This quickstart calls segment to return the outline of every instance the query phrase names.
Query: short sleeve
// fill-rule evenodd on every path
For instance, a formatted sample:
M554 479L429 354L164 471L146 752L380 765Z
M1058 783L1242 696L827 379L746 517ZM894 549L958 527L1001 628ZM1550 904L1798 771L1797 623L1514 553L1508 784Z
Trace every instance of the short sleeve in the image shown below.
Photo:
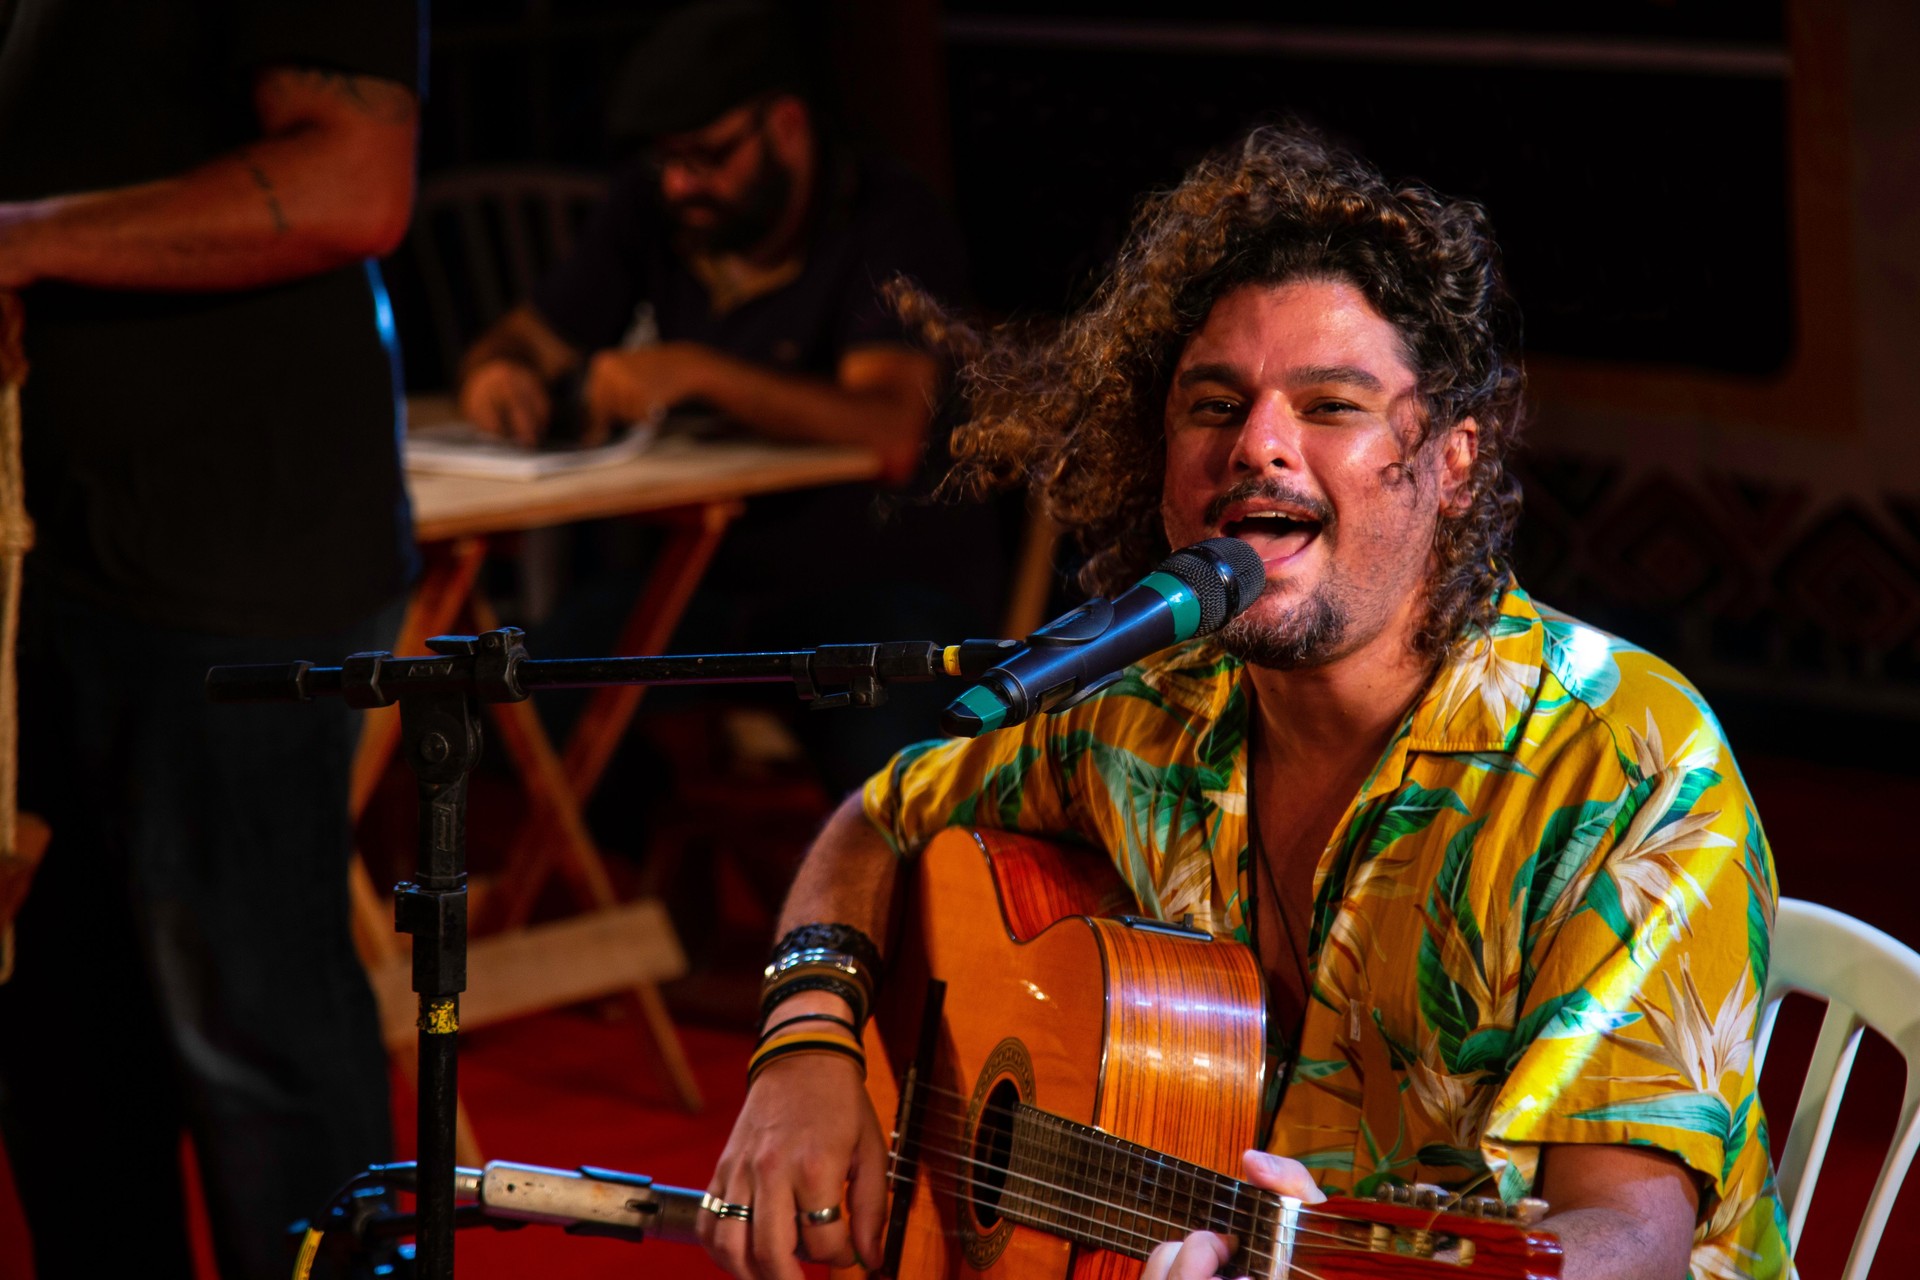
M1537 904L1543 948L1528 960L1533 972L1519 1025L1529 1038L1490 1108L1484 1150L1507 1195L1527 1194L1543 1143L1639 1144L1670 1152L1702 1176L1704 1216L1726 1199L1734 1211L1760 1194L1768 1165L1756 1087L1753 1040L1764 985L1776 890L1764 834L1729 756L1713 760L1682 759L1634 781L1609 849L1565 883L1565 890Z
M395 81L420 94L425 86L424 7L415 0L236 0L228 6L233 70L237 75L272 66L297 66L340 70Z
M1051 758L1046 731L1056 721L1039 715L1021 725L972 739L923 742L904 749L865 785L862 798L865 812L898 855L911 856L947 826L978 826L1083 842L1093 837L1074 820L1083 809L1071 803Z
M651 181L639 163L629 164L615 175L607 198L592 213L569 254L537 282L531 299L533 307L552 330L580 351L596 351L618 345L633 319L636 306L649 296L650 284L644 256L648 243L663 244L667 235L648 192Z

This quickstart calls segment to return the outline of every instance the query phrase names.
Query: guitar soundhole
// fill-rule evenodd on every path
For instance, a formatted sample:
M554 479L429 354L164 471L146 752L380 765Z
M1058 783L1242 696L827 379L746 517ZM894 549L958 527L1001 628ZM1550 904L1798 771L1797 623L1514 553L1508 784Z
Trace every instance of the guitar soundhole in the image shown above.
M972 1152L975 1176L972 1197L975 1218L983 1234L992 1232L1001 1220L1000 1206L1005 1187L1012 1146L1013 1110L1021 1098L1012 1080L1002 1079L989 1092L975 1133Z
M963 1253L971 1269L984 1272L998 1260L1012 1238L1019 1208L1017 1186L1011 1193L1016 1199L1009 1201L1008 1178L1012 1155L1014 1112L1021 1103L1037 1105L1034 1071L1028 1052L1017 1037L1007 1037L992 1050L976 1076L963 1130L954 1144L955 1153L968 1157L966 1169L954 1171L958 1193L958 1226Z

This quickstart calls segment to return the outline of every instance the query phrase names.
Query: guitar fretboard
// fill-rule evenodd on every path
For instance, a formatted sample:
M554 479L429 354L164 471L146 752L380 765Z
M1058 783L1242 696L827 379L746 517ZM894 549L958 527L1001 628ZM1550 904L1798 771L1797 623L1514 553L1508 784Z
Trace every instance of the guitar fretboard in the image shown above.
M1271 1274L1282 1207L1278 1196L1238 1180L1118 1138L1099 1130L1022 1104L1015 1108L1011 1149L1001 1212L1012 1221L1081 1243L1144 1259L1156 1245L1200 1229L1234 1237L1240 1246L1228 1274Z

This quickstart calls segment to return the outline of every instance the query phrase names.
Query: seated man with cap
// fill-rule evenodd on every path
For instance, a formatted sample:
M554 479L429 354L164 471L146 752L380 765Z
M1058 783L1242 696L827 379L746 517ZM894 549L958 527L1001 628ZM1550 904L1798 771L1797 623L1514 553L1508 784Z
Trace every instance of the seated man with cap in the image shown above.
M480 337L463 362L459 401L467 419L496 434L530 443L563 430L575 384L587 439L671 409L676 419L712 418L770 440L859 445L878 455L884 484L903 487L922 469L941 364L913 341L882 293L896 275L949 302L965 292L960 236L938 198L896 163L837 139L808 95L802 41L771 4L724 0L670 14L628 59L609 107L614 136L637 146L573 249L522 304ZM827 643L978 635L1001 604L997 528L982 511L886 499L864 483L759 497L730 529L674 639L675 651L802 648ZM802 717L795 727L817 770L832 787L850 788L899 747L929 731L937 704L926 687L901 689L884 711ZM573 597L575 624L586 601L632 594L605 577ZM586 649L603 642L574 626L565 643ZM969 553L965 575L951 573L956 545Z
M879 292L893 275L903 274L934 295L953 298L963 276L958 239L937 200L896 165L851 152L826 135L803 89L806 77L792 38L771 7L753 2L700 5L671 15L628 61L610 108L610 126L622 141L641 143L573 253L474 345L461 365L460 402L465 416L489 431L532 444L555 418L554 384L583 371L584 428L590 436L680 405L701 404L767 438L864 445L880 455L886 480L903 484L919 466L939 371L933 356L913 348Z

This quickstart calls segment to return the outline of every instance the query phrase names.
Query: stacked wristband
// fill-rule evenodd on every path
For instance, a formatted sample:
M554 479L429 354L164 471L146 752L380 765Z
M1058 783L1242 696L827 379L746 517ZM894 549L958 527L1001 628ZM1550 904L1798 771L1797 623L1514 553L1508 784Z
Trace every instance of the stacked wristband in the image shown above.
M866 1066L864 1053L858 1040L845 1032L830 1029L811 1031L794 1031L770 1036L762 1040L750 1060L747 1074L749 1086L769 1063L782 1057L813 1053L836 1053L854 1060L859 1066L864 1079Z
M762 1020L769 1017L777 1005L789 997L810 990L822 990L843 998L851 1008L856 1028L863 1025L871 1010L880 966L879 950L863 932L850 926L838 924L810 924L792 930L777 943L764 973L761 1007Z
M844 999L851 1009L851 1019L828 1013L802 1013L765 1025L747 1072L750 1084L767 1064L779 1058L804 1053L836 1053L854 1059L866 1073L860 1036L873 1002L879 965L879 950L865 934L849 925L813 924L792 930L776 946L765 970L761 1006L762 1023L768 1023L777 1007L792 996L808 991L824 991Z

